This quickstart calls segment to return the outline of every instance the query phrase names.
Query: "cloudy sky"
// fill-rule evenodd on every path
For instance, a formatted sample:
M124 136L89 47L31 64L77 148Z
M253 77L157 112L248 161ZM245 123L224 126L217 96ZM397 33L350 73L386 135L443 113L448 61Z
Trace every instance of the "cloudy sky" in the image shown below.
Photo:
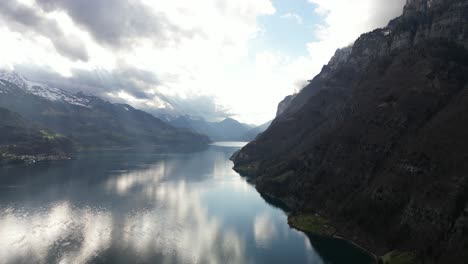
M279 101L285 96L298 90L325 65L337 48L349 45L362 33L385 25L392 18L401 13L405 0L123 0L2 0L0 7L0 67L18 71L33 80L46 82L57 87L77 91L83 91L104 97L115 102L125 102L154 113L161 109L175 113L188 114L214 120L229 116L245 122L259 124L273 118Z

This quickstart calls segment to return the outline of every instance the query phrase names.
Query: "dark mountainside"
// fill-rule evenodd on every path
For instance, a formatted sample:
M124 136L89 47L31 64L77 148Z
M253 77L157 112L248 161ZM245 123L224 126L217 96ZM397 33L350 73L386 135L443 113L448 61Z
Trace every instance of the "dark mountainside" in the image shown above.
M0 107L0 166L6 163L15 163L30 162L42 160L55 160L68 158L73 149L73 144L69 139L57 134L31 126L29 122L25 120L18 114Z
M253 128L248 131L241 137L242 141L250 142L250 141L254 140L257 136L265 131L270 125L272 121L269 121L259 126Z
M206 136L170 126L156 117L125 104L113 104L94 96L87 95L82 93L74 94L62 90L31 82L15 73L4 72L0 73L0 106L20 114L26 119L33 123L65 135L82 148L139 146L160 148L164 146L175 146L188 147L207 144L209 140Z
M277 111L276 115L277 117L283 114L289 107L294 99L295 99L296 95L295 93L294 95L290 95L285 97L278 105Z
M239 122L231 118L226 118L225 120L218 122L210 122L205 120L201 118L192 118L188 116L181 116L177 118L168 122L172 126L180 128L188 129L197 133L203 134L208 136L211 140L216 141L243 141L246 134L253 128L248 125Z
M296 96L287 109L274 120L270 128L233 156L236 170L250 177L259 191L279 198L296 213L305 214L316 212L330 220L341 234L381 255L393 250L413 252L426 263L465 263L468 258L468 16L468 0L408 0L402 16L390 22L388 26L363 35L350 47L340 50L318 76Z

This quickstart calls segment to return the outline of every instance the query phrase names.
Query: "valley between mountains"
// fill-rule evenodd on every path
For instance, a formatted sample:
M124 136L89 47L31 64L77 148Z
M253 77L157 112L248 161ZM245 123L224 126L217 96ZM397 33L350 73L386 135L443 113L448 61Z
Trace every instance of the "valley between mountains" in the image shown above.
M95 96L82 93L73 93L41 83L31 81L15 72L0 71L0 132L3 138L0 143L1 163L27 163L48 160L70 159L76 151L93 149L114 148L139 148L161 152L169 150L191 151L203 148L213 141L245 141L250 140L267 128L243 124L231 118L218 122L209 122L201 118L186 116L175 116L165 121L146 112L134 108L127 104L114 104Z
M229 228L219 231L218 226L228 225L234 218L246 233L254 231L249 243L253 244L275 239L283 243L267 216L244 210L249 204L234 204L238 213L233 218L230 211L214 202L220 197L227 201L232 195L245 202L245 182L232 181L231 174L244 176L270 204L256 208L277 213L277 206L287 212L289 226L306 233L311 241L327 238L318 252L327 252L327 242L347 240L345 248L383 264L422 263L468 263L468 0L407 0L402 15L391 20L387 26L363 34L350 45L337 50L326 66L303 89L279 102L275 119L259 126L242 123L232 118L210 120L187 113L151 113L82 92L74 93L66 89L35 81L14 71L0 70L0 167L11 168L18 164L74 159L77 154L95 150L133 150L114 163L115 156L108 155L106 170L100 172L113 184L97 185L95 194L100 202L101 188L115 187L117 200L131 198L121 194L150 195L136 202L146 214L148 205L166 196L170 217L193 206L196 216L203 220L196 235L214 234L228 230L228 238L236 237ZM250 142L232 155L234 173L228 158L240 146L230 142L207 147L215 141L241 141ZM206 187L199 182L212 183L212 200L206 201L200 198ZM184 219L174 229L190 226L193 215L183 214ZM75 164L98 164L101 157L88 161L84 154ZM243 261L242 242L237 242L233 251ZM141 229L152 224L157 235L151 234L149 240L163 232L154 225L153 217ZM140 172L138 157L147 159L147 170ZM175 157L168 155L161 158L153 153L193 153ZM163 245L154 252L173 252L179 245L167 248ZM219 213L228 220L215 222L212 212ZM175 190L164 180L168 174L177 185ZM206 240L211 243L205 249L211 253L218 240ZM260 247L251 254L261 258L264 248ZM283 214L284 225L295 236L304 234L289 229ZM114 173L121 174L122 180L114 184ZM226 184L233 188L229 194L222 193ZM178 242L170 231L166 241ZM90 165L88 177L93 178L95 173ZM88 181L78 187L88 191ZM153 216L158 216L161 208L157 206ZM308 243L303 252L313 251ZM128 169L127 160L136 159ZM62 172L76 170L64 166ZM185 195L191 187L193 197ZM138 217L132 227L142 223ZM273 259L276 252L268 252ZM324 254L325 260L334 258ZM187 205L187 201L200 203Z

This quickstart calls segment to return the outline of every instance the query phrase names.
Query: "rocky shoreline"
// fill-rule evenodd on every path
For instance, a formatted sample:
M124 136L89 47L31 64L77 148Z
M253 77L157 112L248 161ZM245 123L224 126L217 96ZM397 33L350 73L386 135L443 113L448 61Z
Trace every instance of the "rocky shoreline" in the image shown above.
M14 165L19 164L32 164L44 162L57 161L69 160L73 159L69 156L53 155L21 155L5 154L1 154L0 157L0 166Z
M314 235L339 239L351 244L374 259L375 263L382 264L417 264L422 262L417 259L416 253L412 252L386 251L382 247L376 246L378 242L374 240L369 236L364 236L362 230L357 231L349 228L321 214L317 211L299 211L295 209L296 205L288 202L293 199L285 199L274 195L270 193L261 192L255 185L256 189L263 198L273 205L282 209L288 213L288 225L293 228L309 236ZM235 166L233 169L253 184L255 184L254 176L254 171L249 171L251 174L242 174L245 170L238 170Z
M258 186L255 183L255 169L251 167L240 167L234 166L233 169L248 181L253 184L259 194L269 203L280 208L288 214L288 225L293 228L308 235L311 234L341 239L352 244L366 253L375 259L375 263L383 263L382 260L385 255L380 256L377 252L382 252L381 248L373 247L377 244L369 238L363 239L355 235L355 232L343 231L343 229L338 222L334 222L329 218L323 216L316 211L301 211L297 208L297 204L291 202L294 198L285 199L270 193L259 190ZM235 160L240 151L237 151L232 155L231 160ZM393 262L383 262L390 264Z

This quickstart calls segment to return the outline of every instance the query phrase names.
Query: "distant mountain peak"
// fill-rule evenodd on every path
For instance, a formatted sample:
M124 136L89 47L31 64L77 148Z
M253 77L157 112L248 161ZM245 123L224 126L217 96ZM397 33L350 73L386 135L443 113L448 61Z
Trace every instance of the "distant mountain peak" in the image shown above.
M208 121L201 117L192 116L186 115L182 115L175 119L168 121L170 125L181 128L185 128L196 132L202 134L209 136L212 140L217 141L231 141L244 140L244 136L252 127L246 124L241 123L236 120L231 118L227 118L221 121L217 122L212 122Z
M228 118L230 117L226 118L221 122L226 123L241 123L236 120L232 118Z
M13 71L5 70L1 69L3 70L0 70L0 80L3 80L14 84L21 88L25 89L28 86L26 78Z

